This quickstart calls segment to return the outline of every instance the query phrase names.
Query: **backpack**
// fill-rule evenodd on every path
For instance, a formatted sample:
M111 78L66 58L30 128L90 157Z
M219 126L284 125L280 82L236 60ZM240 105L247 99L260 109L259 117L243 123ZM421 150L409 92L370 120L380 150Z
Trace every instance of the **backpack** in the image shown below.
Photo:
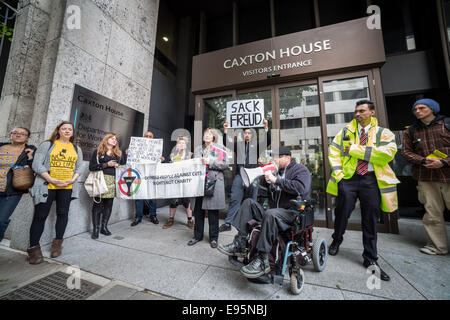
M417 126L414 124L412 124L412 125L408 127L409 134L412 139L414 137L414 133ZM450 117L447 117L443 119L444 121L444 126L448 132L449 130L450 132Z

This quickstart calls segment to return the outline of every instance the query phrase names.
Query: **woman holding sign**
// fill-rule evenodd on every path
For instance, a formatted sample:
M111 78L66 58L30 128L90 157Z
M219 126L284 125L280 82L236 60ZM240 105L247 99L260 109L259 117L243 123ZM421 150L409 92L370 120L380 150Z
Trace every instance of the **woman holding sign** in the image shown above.
M33 219L30 229L30 246L27 250L30 264L38 264L43 262L43 258L39 242L44 230L46 220L50 212L51 207L54 200L56 201L56 236L51 245L51 257L54 258L61 255L63 238L67 226L70 203L72 199L78 198L79 194L79 184L76 182L80 174L83 157L81 148L73 144L74 138L74 128L72 123L67 121L62 121L55 129L48 140L44 142L40 145L35 153L32 169L37 175L33 186L29 191L34 200L35 208Z
M211 181L210 187L207 191L211 192L212 196L204 195L206 196L196 198L194 210L195 223L194 232L194 238L189 241L187 245L191 246L202 240L204 233L204 224L206 209L208 212L209 230L210 244L212 248L217 248L219 231L219 209L223 209L226 207L225 198L225 192L223 171L228 168L228 161L226 153L221 147L216 144L217 137L214 131L216 129L207 128L203 134L204 145L197 147L194 151L194 158L201 158L206 167L206 179ZM207 185L205 180L205 186Z
M174 218L176 211L177 206L181 204L186 209L187 221L187 225L190 229L194 229L194 222L192 219L192 211L190 208L190 198L180 198L178 199L172 199L170 202L170 215L168 221L163 225L163 229L166 229L170 227L174 224ZM177 143L174 149L170 155L170 163L191 159L192 155L188 148L188 141L186 137L181 136L177 138Z
M98 198L96 196L93 203L92 214L93 231L91 238L96 240L99 236L99 226L101 213L103 213L101 223L100 233L107 236L111 235L111 232L107 229L107 225L110 218L115 194L115 168L126 163L126 156L122 156L122 153L119 148L118 138L116 134L110 133L105 136L99 145L97 150L93 152L89 165L89 171L96 171L103 170L104 179L109 190Z

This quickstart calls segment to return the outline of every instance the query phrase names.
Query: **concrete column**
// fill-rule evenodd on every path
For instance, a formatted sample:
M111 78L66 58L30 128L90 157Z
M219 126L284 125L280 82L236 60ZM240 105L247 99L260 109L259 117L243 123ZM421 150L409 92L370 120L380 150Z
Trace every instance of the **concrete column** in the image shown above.
M0 132L6 132L9 127L19 124L30 127L33 134L31 141L36 144L44 140L61 120L69 120L75 83L144 113L145 117L144 129L148 127L149 112L156 31L159 0L57 0L24 1L25 6L17 20L13 46L20 46L12 52L6 83L18 83L14 90L6 88L1 107L6 105L10 119L14 120L10 126L0 123ZM6 238L10 238L12 247L23 250L27 248L29 240L28 235L33 213L33 205L30 197L26 194L14 213ZM73 200L70 207L69 222L65 236L67 237L90 230L92 201L81 185L82 192L79 199ZM111 223L134 216L134 203L115 199ZM55 208L53 208L47 222L41 241L41 246L51 242L55 233ZM66 22L77 12L69 9L74 7L79 8L80 29L74 29ZM87 163L85 161L83 173L78 182L82 184L88 174ZM13 62L15 56L19 63Z
M49 1L40 1L20 0L19 7L14 30L13 41L11 47L2 93L0 100L0 110L2 110L2 115L0 118L0 140L4 141L9 139L8 134L15 126L31 127L31 122L37 91L37 86L39 78L42 59L44 52L45 41L49 25L49 18L51 5Z

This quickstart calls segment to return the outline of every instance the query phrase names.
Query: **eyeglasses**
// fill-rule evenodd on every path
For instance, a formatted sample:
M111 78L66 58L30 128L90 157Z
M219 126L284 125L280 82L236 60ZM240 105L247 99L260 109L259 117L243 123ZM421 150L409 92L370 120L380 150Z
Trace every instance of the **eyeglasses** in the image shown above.
M252 135L252 132L244 132L244 135Z
M29 135L25 133L15 132L11 132L11 135L23 136L27 136Z

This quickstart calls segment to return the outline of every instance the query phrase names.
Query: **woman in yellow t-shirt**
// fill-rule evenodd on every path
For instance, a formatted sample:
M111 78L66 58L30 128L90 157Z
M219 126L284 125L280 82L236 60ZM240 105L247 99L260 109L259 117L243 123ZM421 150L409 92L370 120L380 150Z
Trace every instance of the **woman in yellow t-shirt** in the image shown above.
M43 261L42 253L40 247L39 242L45 227L45 222L49 214L53 201L56 200L56 212L57 216L55 228L56 230L56 236L51 245L51 257L54 258L61 255L63 238L68 222L68 216L71 200L78 197L79 188L77 184L75 183L79 176L79 172L83 158L81 149L73 144L74 136L74 128L71 122L64 121L58 125L52 133L49 139L40 145L36 152L33 164L33 169L37 174L36 180L34 185L30 192L34 199L35 207L34 215L30 230L30 246L28 250L30 264L37 264Z

